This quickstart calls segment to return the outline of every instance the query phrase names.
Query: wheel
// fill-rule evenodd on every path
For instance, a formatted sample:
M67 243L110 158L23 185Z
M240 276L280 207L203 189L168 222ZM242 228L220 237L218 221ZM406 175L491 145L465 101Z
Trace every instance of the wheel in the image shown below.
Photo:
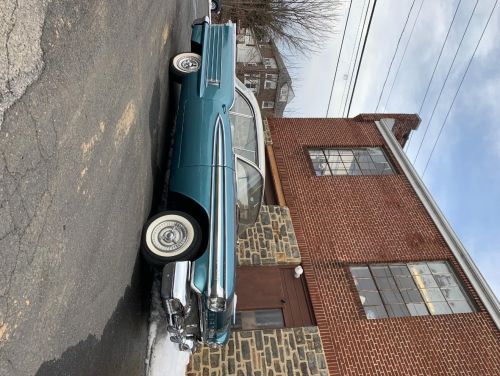
M186 213L178 211L167 211L158 214L147 221L143 228L142 241L142 252L146 261L155 265L164 265L169 262L181 260L194 260L198 254L202 239L201 228L198 222L190 215Z
M171 63L171 69L174 74L179 77L183 77L188 74L197 72L201 66L201 56L195 53L181 53L173 57Z
M211 0L210 3L210 8L211 12L215 13L217 14L220 10L220 4L218 0Z

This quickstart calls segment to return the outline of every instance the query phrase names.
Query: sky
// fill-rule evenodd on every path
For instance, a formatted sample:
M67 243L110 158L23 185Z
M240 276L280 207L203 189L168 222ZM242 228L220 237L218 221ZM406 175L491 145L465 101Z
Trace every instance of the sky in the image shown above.
M406 152L412 163L421 144L421 149L414 165L436 201L497 297L500 295L500 199L500 43L495 37L500 34L500 3L496 8L450 113L425 174L423 172L433 146L468 63L496 0L479 0L475 12L431 121L432 112L459 43L475 4L476 0L462 0L423 108L419 111L428 84L459 0L415 0L414 6L394 60L377 113L418 113L423 121L413 135ZM352 105L350 116L374 112L398 41L413 0L381 0L377 3ZM285 116L312 117L325 117L349 2L341 2L339 17L334 30L321 52L306 56L285 51L293 80L295 96L287 108ZM345 87L354 69L350 63L354 48L359 20L365 0L353 0L352 7L328 117L341 117L345 99ZM409 35L416 18L416 25L410 40ZM403 52L408 39L409 43L403 60ZM415 18L423 1L419 17ZM396 72L401 61L397 78ZM428 131L424 140L426 126Z

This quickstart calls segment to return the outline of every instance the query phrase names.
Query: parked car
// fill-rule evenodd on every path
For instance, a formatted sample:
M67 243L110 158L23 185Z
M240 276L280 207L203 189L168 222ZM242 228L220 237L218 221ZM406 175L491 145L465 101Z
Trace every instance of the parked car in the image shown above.
M172 341L179 343L181 350L194 350L198 341L215 347L227 343L236 308L235 281L237 234L256 221L263 197L265 160L262 121L257 102L251 91L235 78L235 26L231 23L218 25L212 24L206 18L194 22L192 33L192 51L176 55L171 62L171 72L180 79L181 87L169 181L169 210L153 216L144 226L142 253L151 264L164 265L162 295L168 318Z

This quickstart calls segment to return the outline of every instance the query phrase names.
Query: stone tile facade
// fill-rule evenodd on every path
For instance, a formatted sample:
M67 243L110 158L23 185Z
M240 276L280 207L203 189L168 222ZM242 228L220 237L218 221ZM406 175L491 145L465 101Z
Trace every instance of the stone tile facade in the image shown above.
M276 206L267 206L263 205L257 223L240 236L239 241L237 259L238 265L267 265L286 264L297 265L301 263L301 258L288 208Z
M221 376L226 375L249 376L303 376L316 375L325 376L329 375L318 327L299 328L274 329L234 332L227 346L221 349L213 349L205 347L192 356L187 372L187 376Z

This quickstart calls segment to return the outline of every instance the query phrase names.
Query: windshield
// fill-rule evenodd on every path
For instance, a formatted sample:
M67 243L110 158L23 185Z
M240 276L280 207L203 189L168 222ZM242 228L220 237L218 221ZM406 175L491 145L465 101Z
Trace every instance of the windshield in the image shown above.
M236 163L237 192L237 196L239 212L239 221L241 225L253 225L257 219L260 209L262 199L263 181L262 177L259 171L253 166L241 159L237 158Z
M257 136L255 126L255 121L252 109L247 100L243 97L239 91L235 91L235 98L233 106L230 111L231 128L233 141L234 152L239 155L253 162L253 163L258 164L257 145Z

